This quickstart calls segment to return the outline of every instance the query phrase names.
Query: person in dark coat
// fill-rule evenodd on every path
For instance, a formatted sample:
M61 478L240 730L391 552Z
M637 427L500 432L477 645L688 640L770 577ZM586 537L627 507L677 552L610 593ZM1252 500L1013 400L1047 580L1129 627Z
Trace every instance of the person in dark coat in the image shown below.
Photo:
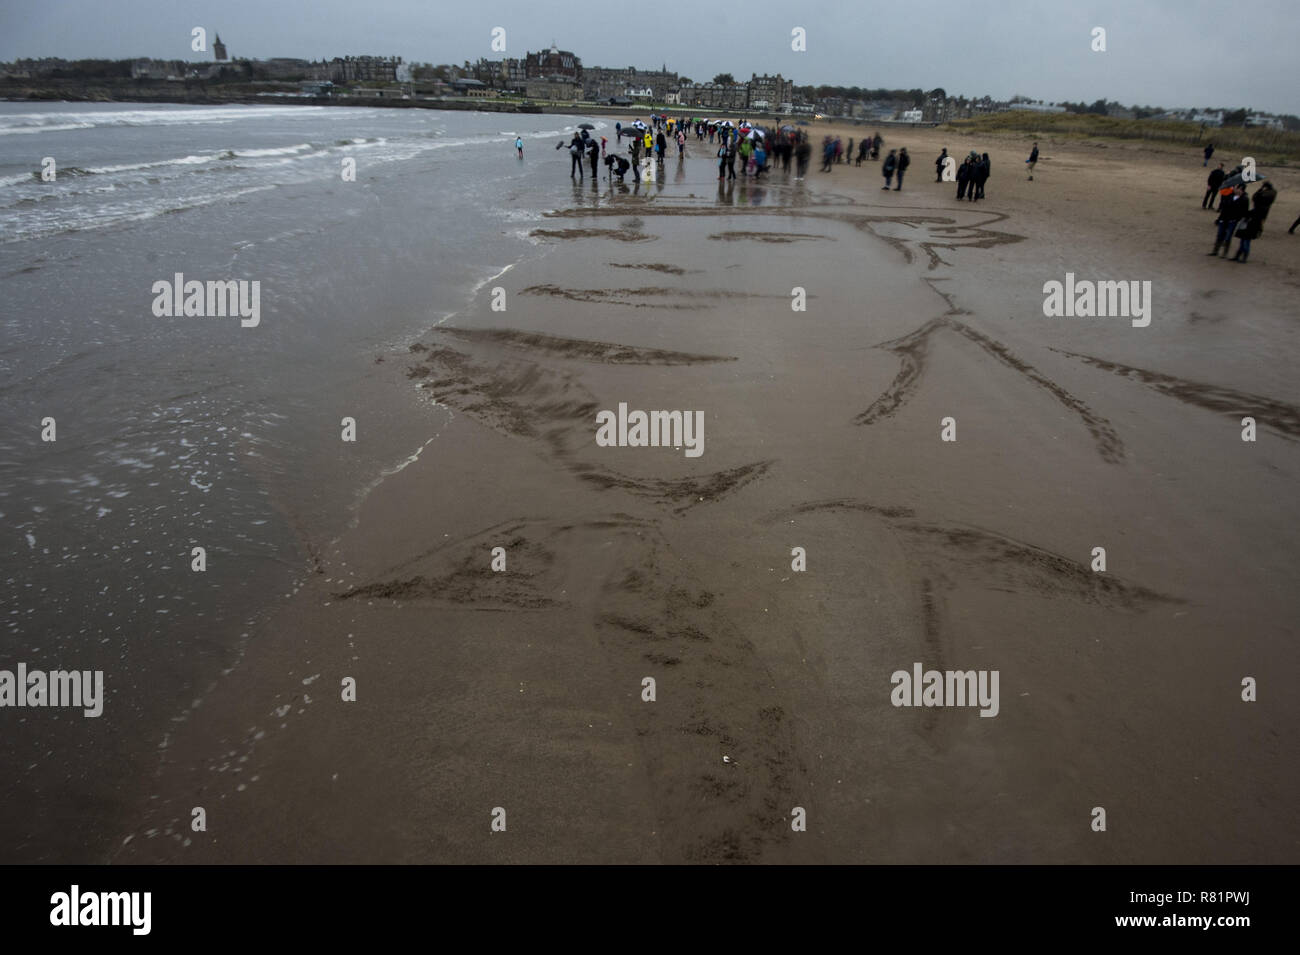
M1026 162L1028 166L1029 173L1028 180L1032 181L1034 177L1033 173L1039 157L1039 152L1038 145L1035 141L1030 155Z
M625 175L631 165L628 160L615 154L611 154L606 157L604 161L607 167L609 167L611 179L616 175L620 182L624 182Z
M975 192L974 199L978 201L985 198L984 193L984 187L991 173L991 162L988 154L984 153L974 164L973 177Z
M948 154L946 147L945 147L935 162L936 172L936 182L942 182L942 174Z
M897 184L894 191L901 191L904 174L910 163L910 158L905 147L900 149L896 168L897 176Z
M1243 184L1238 184L1231 193L1221 199L1219 209L1220 215L1216 220L1217 230L1215 243L1212 252L1207 254L1213 256L1218 255L1221 247L1223 257L1227 257L1228 249L1239 222L1245 217L1249 210L1249 204Z
M890 151L882 166L882 174L885 179L885 185L881 188L888 191L891 187L892 178L897 165L896 150L890 150Z
M1253 198L1254 212L1258 214L1258 222L1261 233L1263 224L1267 218L1272 205L1277 195L1276 191L1271 182L1265 181L1260 186Z
M877 132L872 139L871 159L876 161L879 157L879 152L883 144L883 139Z
M1208 143L1204 150L1204 158L1203 167L1207 166L1215 150L1213 143Z
M868 155L871 143L870 137L863 139L860 143L856 160L856 165L860 166L863 161Z
M600 158L600 145L596 139L593 137L588 139L587 148L587 152L591 170L591 176L594 183L598 178L598 166Z
M1207 179L1207 189L1202 204L1203 209L1214 210L1214 201L1223 181L1227 177L1222 161L1216 169L1211 172Z
M971 172L971 163L968 156L963 161L957 171L956 176L958 185L957 194L957 199L961 200L965 198L966 192L970 184Z
M1252 240L1258 237L1262 229L1262 221L1258 204L1256 207L1245 214L1236 231L1239 241L1238 249L1232 260L1244 264L1249 256Z

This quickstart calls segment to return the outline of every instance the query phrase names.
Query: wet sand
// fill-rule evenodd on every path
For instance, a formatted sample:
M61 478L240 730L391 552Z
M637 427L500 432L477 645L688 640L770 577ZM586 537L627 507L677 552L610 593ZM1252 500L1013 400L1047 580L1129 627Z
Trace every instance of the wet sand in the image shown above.
M317 573L252 639L242 661L168 736L155 774L141 780L139 824L111 856L113 862L874 862L1253 863L1297 860L1296 697L1284 682L1297 666L1294 572L1300 395L1294 316L1300 237L1288 236L1300 175L1279 174L1280 198L1247 266L1207 258L1213 215L1198 208L1204 173L1194 156L1045 143L1034 183L1023 176L1028 143L977 144L995 159L986 202L959 204L932 173L939 144L958 154L976 145L931 131L885 134L915 154L903 192L881 192L877 163L719 190L708 158L668 162L664 183L636 193L575 187L572 204L536 231L540 254L502 277L508 307L494 312L488 287L472 307L384 363L422 398L406 409L431 443L366 499L355 527L332 545L310 541ZM893 708L889 675L920 660L927 669L998 669L1001 712L986 720L973 708ZM1069 271L1082 278L1151 280L1154 320L1044 318L1042 284ZM595 413L627 407L704 411L704 452L596 446ZM1240 441L1242 415L1258 418L1258 442ZM1241 702L1244 676L1260 680L1259 703ZM940 441L940 419L956 418L957 441ZM206 808L207 832L190 831L193 806ZM1095 546L1107 548L1107 572L1089 568ZM807 832L791 831L792 808L807 810ZM1107 832L1089 828L1095 806L1107 809ZM507 832L490 831L494 807L506 809ZM793 547L807 550L807 571L791 570ZM340 700L343 679L356 679L356 703ZM656 679L656 702L642 701L642 678ZM793 288L806 290L807 311L791 310ZM494 547L506 549L506 571L490 569Z

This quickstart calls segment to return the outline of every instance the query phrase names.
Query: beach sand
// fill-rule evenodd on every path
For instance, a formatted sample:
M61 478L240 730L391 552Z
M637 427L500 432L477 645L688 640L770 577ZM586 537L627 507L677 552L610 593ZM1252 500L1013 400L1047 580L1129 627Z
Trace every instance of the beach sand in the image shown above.
M255 634L241 662L171 731L134 799L139 818L109 862L790 863L844 862L1245 863L1297 861L1297 725L1294 567L1300 402L1294 306L1300 239L1284 232L1300 209L1300 175L1283 169L1274 178L1281 195L1247 265L1208 259L1214 215L1199 208L1205 174L1197 154L1043 141L1035 182L1025 181L1029 141L977 141L934 130L884 130L886 149L907 146L914 159L902 192L881 192L878 163L736 186L719 194L708 145L639 196L584 184L538 234L539 254L502 277L507 310L493 312L491 290L408 352L383 357L423 402L406 409L430 440L418 458L369 494L352 529L332 544L310 541L318 572ZM1066 277L1151 281L1154 318L1144 329L1123 318L1045 318L1042 285ZM894 708L890 675L917 662L927 669L998 670L1001 708L993 719L970 707ZM596 446L595 413L627 407L703 411L704 451ZM933 160L940 146L992 153L986 201L956 203L954 185L934 183ZM1259 702L1241 701L1242 678L1259 680ZM1258 419L1258 441L1240 440L1244 415ZM956 419L957 441L940 441L942 418ZM1091 571L1093 547L1106 548L1106 573ZM191 830L192 808L205 808L207 831ZM507 570L491 570L492 548L505 548ZM1106 809L1107 831L1092 831L1094 806ZM794 547L806 549L807 571L791 570ZM791 310L793 288L806 290L807 311ZM794 808L806 810L807 831L792 831ZM656 701L642 701L644 677L656 680ZM495 808L505 809L506 832L491 831ZM344 678L356 680L356 702L342 700Z

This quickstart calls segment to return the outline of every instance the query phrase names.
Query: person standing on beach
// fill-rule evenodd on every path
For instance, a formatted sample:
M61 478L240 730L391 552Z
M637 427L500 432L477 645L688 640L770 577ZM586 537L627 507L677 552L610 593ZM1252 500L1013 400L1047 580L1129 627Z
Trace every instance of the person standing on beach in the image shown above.
M1263 181L1253 198L1253 213L1258 219L1259 232L1262 232L1262 227L1276 198L1277 193L1271 182Z
M888 191L891 187L892 178L897 165L896 151L891 149L882 167L882 174L885 180L885 184L882 189Z
M583 146L581 138L575 133L569 144L569 151L571 158L571 179L576 171L579 180L583 178L583 167L582 163L583 153Z
M936 182L941 182L943 169L948 156L947 150L945 146L935 162L936 172Z
M621 145L622 127L621 122L616 122L616 144Z
M607 141L606 137L602 136L600 140L600 145L602 159L606 156L607 152Z
M1238 249L1232 260L1244 264L1248 259L1252 240L1258 237L1262 229L1262 223L1258 201L1256 207L1244 214L1236 233L1239 240ZM1255 199L1258 200L1258 193Z
M803 180L805 176L810 163L811 145L808 140L806 134L800 136L799 140L795 148L796 170L796 181Z
M517 136L515 141L515 145L517 150L518 158L522 160L523 158L523 142L521 137Z
M634 178L634 182L639 181L640 175L640 162L642 147L642 140L640 136L636 134L629 149L632 158L631 162Z
M1032 181L1034 177L1033 173L1039 157L1039 151L1037 142L1035 142L1031 153L1029 157L1026 161L1028 165L1029 173L1028 180Z
M897 177L897 184L894 191L901 191L904 174L910 163L910 157L905 147L900 149L896 167Z
M661 165L665 162L666 146L666 137L662 130L657 134L656 143L656 147L658 164Z
M1220 162L1217 169L1211 171L1207 179L1207 190L1203 199L1202 208L1214 211L1214 201L1223 181L1227 177L1224 168L1224 164Z
M879 152L883 145L883 139L878 132L874 136L872 143L871 156L872 160L879 160Z
M975 199L977 201L985 198L984 193L984 187L991 173L991 162L988 154L984 153L975 163L974 173Z
M853 139L849 137L847 145L844 151L844 161L846 164L851 161L853 152Z
M1222 246L1222 257L1226 258L1231 241L1240 220L1244 218L1249 210L1249 201L1246 196L1244 184L1238 184L1233 190L1231 194L1226 196L1220 201L1219 216L1216 220L1217 230L1215 243L1210 256L1217 256Z
M1215 150L1213 143L1208 143L1204 150L1204 158L1203 167L1207 166Z
M684 154L686 142L686 134L679 128L676 134L676 139L679 149L679 159L684 159Z
M732 180L736 179L736 162L738 147L734 138L728 138L728 141L724 144L727 151L727 164L728 178Z
M717 150L718 180L721 181L725 178L727 166L727 155L728 151L726 145L719 145Z
M587 149L593 183L598 179L598 165L600 158L600 148L594 137L589 139Z
M856 159L856 166L860 167L863 161L867 157L870 147L870 138L866 138L861 141Z
M956 176L958 185L956 198L960 200L964 199L970 182L972 168L970 158L966 157L957 171Z

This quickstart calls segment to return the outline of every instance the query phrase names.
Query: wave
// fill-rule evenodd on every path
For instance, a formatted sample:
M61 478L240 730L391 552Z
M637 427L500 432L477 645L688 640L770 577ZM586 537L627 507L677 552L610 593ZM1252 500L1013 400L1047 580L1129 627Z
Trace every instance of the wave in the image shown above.
M273 106L195 107L41 113L19 113L0 115L0 135L50 132L113 126L196 125L225 124L259 118L275 118L290 115L303 115L330 108L322 106Z

